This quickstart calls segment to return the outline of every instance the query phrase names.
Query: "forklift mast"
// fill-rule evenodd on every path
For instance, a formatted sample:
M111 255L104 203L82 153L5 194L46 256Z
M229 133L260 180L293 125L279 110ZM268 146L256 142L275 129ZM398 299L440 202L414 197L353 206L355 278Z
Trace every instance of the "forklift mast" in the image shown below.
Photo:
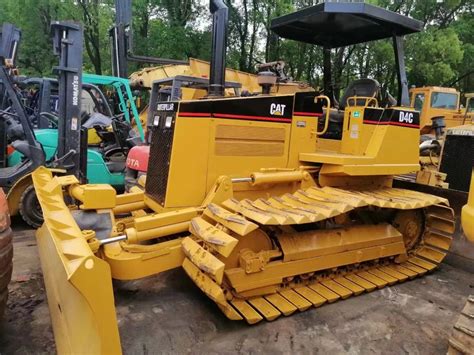
M86 181L85 161L87 158L87 144L81 144L81 122L81 108L82 74L83 31L82 26L76 23L68 21L62 22L53 22L51 26L53 37L53 41L54 53L59 56L59 65L53 68L53 72L58 75L59 108L58 113L60 118L58 124L58 146L56 156L56 164L66 169L68 173L73 174L81 181Z
M41 146L37 141L25 110L19 99L14 83L6 66L2 64L0 67L0 82L2 87L0 100L3 106L9 104L13 110L12 115L16 116L20 124L23 128L24 135L24 139L13 142L12 145L16 150L21 151L29 157L28 161L24 163L19 167L9 168L5 168L7 158L5 154L7 140L6 137L5 127L2 126L2 137L1 141L2 159L0 167L0 187L4 187L9 188L20 178L26 174L31 172L37 167L45 163L45 158L43 150ZM5 123L5 117L9 116L9 112L2 112L5 107L1 107L1 114L6 115L0 118L0 122Z
M21 36L21 31L13 25L9 23L4 23L0 30L0 64L8 66L10 68L15 68L15 64L17 56L18 47ZM6 153L6 125L5 120L1 119L0 122L0 168L4 168L6 165L7 154ZM4 87L0 82L0 109L4 109L5 104L7 104L6 96L4 94ZM9 72L12 69L8 69Z
M111 40L112 74L114 76L125 78L128 78L128 68L127 61L133 61L143 63L162 65L169 64L188 64L187 61L150 57L133 54L133 35L131 19L132 21L132 0L115 0L115 10L116 8L115 23L108 33Z
M9 23L3 23L0 33L0 57L3 57L5 61L8 66L15 67L17 56L19 43L21 38L21 31L13 25Z
M49 128L49 123L47 119L42 119L41 113L46 112L51 112L51 80L43 80L40 85L40 97L39 101L38 122L38 129Z
M2 73L5 69L5 74L9 73L11 69L9 68L15 68L15 64L17 56L18 47L21 36L21 31L13 25L9 23L3 23L3 24L0 30L0 64L2 67ZM6 124L5 119L0 119L0 168L6 167L7 155L7 147ZM4 110L9 102L7 99L8 95L4 95L7 91L6 85L8 85L6 76L2 75L3 79L0 80L0 109Z

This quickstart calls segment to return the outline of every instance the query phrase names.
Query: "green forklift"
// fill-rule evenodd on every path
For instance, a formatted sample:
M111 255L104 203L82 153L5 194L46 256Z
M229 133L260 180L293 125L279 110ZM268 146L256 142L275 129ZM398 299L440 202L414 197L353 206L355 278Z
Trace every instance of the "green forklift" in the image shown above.
M114 185L119 189L123 186L123 177L112 172L120 169L120 164L114 164L104 165L104 161L121 161L131 147L142 144L144 140L144 133L131 89L127 80L117 77L88 74L82 74L82 82L81 126L87 128L89 152L88 163L88 182L93 183L106 183ZM20 83L23 87L23 100L35 133L36 138L42 145L46 155L46 160L50 160L56 152L58 139L58 83L56 79L46 78L27 78ZM13 149L9 145L7 166L16 166L24 157L20 152ZM113 100L105 96L103 88L112 88L114 95ZM21 125L17 130L22 131Z
M128 149L135 144L140 144L144 139L143 129L141 125L130 88L126 79L93 75L89 74L82 75L82 54L83 44L82 29L79 25L69 22L52 23L54 49L60 60L60 64L53 69L58 75L58 80L48 79L37 82L41 85L38 120L32 120L25 104L24 96L20 92L21 83L17 81L8 68L9 60L4 60L0 74L0 128L2 147L2 155L0 173L0 185L8 192L7 197L11 214L18 214L32 227L39 227L44 220L32 185L31 172L39 166L44 165L50 168L57 174L72 173L82 180L92 183L108 183L120 190L124 185L125 165ZM107 99L98 86L113 86L119 99L120 115L113 115ZM96 104L92 107L98 107L97 102L102 104L105 110L83 110L88 101ZM88 144L88 137L91 130L100 138L98 144ZM132 122L130 112L136 125L136 135L130 136ZM108 129L105 123L109 123L112 129Z

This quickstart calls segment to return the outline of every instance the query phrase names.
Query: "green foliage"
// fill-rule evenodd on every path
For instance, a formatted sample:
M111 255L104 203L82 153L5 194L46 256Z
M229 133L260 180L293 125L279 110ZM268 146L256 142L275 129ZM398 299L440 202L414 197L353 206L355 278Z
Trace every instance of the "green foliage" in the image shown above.
M465 92L474 91L474 82L472 78L472 64L474 60L474 0L367 0L365 1L422 20L426 30L420 34L408 36L406 40L406 63L409 83L416 85L448 85L452 83ZM110 47L108 31L114 20L114 0L2 0L0 20L11 22L22 29L23 35L20 50L19 63L22 73L29 75L49 75L56 60L52 54L49 25L52 20L72 19L83 23L85 32L84 61L85 71L110 74ZM270 30L271 19L314 4L319 0L225 0L229 8L229 20L227 65L241 70L253 72L257 63L283 59L287 64L287 74L296 80L306 81L315 87L322 86L323 52L321 48L277 38ZM180 59L191 57L210 60L211 24L207 0L133 0L134 52L141 55ZM333 81L336 92L340 92L351 80L361 77L373 77L392 93L396 94L396 73L391 41L387 40L332 50ZM130 69L137 69L142 65L130 63Z
M457 73L456 69L463 59L463 53L462 44L455 30L451 28L439 29L431 28L426 31L408 39L407 44L407 50L410 54L410 58L407 62L410 68L409 75L410 83L417 85L433 85L451 82L456 77Z
M50 32L49 25L52 18L58 16L59 11L58 7L46 0L22 0L18 1L2 1L2 10L0 13L0 22L11 22L22 29L23 33L19 51L19 64L24 74L41 75L50 75L54 57L52 53L52 43L50 39Z
M474 91L474 69L473 65L474 61L474 17L471 12L463 15L452 25L458 35L463 47L464 54L461 62L457 67L457 75L459 78L458 86L464 88L466 92Z

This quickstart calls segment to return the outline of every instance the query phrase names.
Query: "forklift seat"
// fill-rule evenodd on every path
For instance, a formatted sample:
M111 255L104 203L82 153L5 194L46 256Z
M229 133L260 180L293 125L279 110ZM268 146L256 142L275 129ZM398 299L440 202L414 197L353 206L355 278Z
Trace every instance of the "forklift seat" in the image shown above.
M343 125L344 117L344 110L345 110L348 98L356 96L363 97L374 97L380 100L380 84L374 79L363 78L351 82L345 91L340 101L339 107L330 109L329 123L327 132L320 138L340 140L342 138ZM354 105L358 105L362 106L366 105L366 99L356 99L350 102ZM318 129L322 130L326 113L326 109L324 107L322 117L319 123Z
M125 171L126 166L126 162L124 161L109 161L105 163L110 173L121 173Z
M107 127L111 125L112 123L112 118L104 115L100 113L95 112L90 115L85 116L83 121L81 121L82 126L88 129L96 126Z

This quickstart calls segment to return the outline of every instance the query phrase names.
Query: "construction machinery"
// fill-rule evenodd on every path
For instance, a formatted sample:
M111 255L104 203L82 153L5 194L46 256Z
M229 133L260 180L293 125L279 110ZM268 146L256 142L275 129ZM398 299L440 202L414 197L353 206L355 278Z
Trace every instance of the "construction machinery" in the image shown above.
M208 80L210 72L210 63L205 61L193 58L189 58L187 64L171 64L155 67L144 68L129 75L132 87L139 88L146 88L151 89L154 82L158 80L171 79L178 76L185 76L203 80ZM258 81L258 75L228 68L226 68L226 79L232 82L240 83L242 92L257 93L261 90ZM307 83L287 80L285 75L277 75L278 81L278 85L272 86L272 94L289 94L300 91L314 91ZM207 96L208 87L197 86L192 85L181 87L181 98L186 100L197 99ZM259 65L258 70L274 68L275 72L282 73L283 62L279 61L280 62L268 63L272 66ZM232 90L226 90L225 95L232 96L236 95Z
M13 267L13 254L12 231L10 227L10 217L6 195L0 187L0 321L2 320L8 298L8 285L11 279ZM21 33L18 29L11 24L3 23L0 33L0 64L2 64L1 73L14 73L16 69L15 64ZM0 119L0 135L5 135L5 130L4 121ZM4 88L4 83L0 79L0 95ZM5 152L0 152L0 160L5 160ZM0 101L0 109L3 109L4 103Z
M472 112L473 94L465 94L466 102L464 113L458 115L459 126L447 127L449 115L435 117L432 121L434 129L435 137L430 137L426 135L421 135L420 154L420 160L421 170L413 174L398 175L394 181L394 186L440 196L449 200L456 216L461 215L462 206L467 203L472 169L474 165L474 124ZM474 244L469 242L463 235L461 228L460 218L457 219L455 237L451 245L448 262L457 266L466 268L474 273Z
M111 50L113 74L124 78L128 76L128 61L152 64L161 64L160 66L148 67L132 73L129 78L131 85L134 89L150 92L159 91L158 101L170 101L200 99L208 95L210 71L210 63L199 59L190 58L186 61L171 59L140 56L133 53L132 8L132 0L115 0L115 22L109 33L112 45ZM231 96L250 95L258 93L260 89L258 75L227 68L225 74L227 80L225 84L225 96ZM149 145L139 145L132 148L128 153L125 182L127 189L137 185L139 177L145 175L148 167ZM308 84L300 82L294 82L283 74L284 62L278 61L257 66L258 71L273 71L277 77L277 85L272 85L271 92L280 95L303 91L315 91ZM148 131L151 123L148 105L145 105L140 115Z
M442 149L440 155L439 161L436 167L438 171L446 176L444 180L448 185L449 189L465 192L467 194L469 190L471 170L474 165L474 122L468 121L465 125L448 128L442 139Z
M88 141L88 146L90 150L91 160L88 178L91 183L108 183L118 186L123 185L123 177L115 178L107 172L106 163L110 158L117 159L124 161L129 149L134 146L144 143L145 135L128 81L121 78L90 74L85 74L81 77L83 81L81 99L81 126L87 129ZM45 151L47 161L53 157L57 149L58 135L57 128L59 119L57 110L59 98L57 80L46 78L29 78L21 82L25 98L25 105L37 139ZM11 148L8 157L8 166L13 166L19 163L23 157L21 153ZM10 130L17 130L22 133L24 127L13 121ZM113 92L106 97L102 91L106 88L112 88ZM8 142L2 142L4 146Z
M91 74L82 74L82 93L81 122L89 128L88 141L90 145L99 144L101 139L94 131L94 126L111 126L112 121L123 121L135 130L135 135L144 142L144 132L139 117L138 109L135 104L135 99L127 79L110 76ZM31 77L14 81L21 87L22 99L35 129L57 128L58 115L58 84L56 79Z
M205 98L209 93L209 83L208 74L203 77L195 76L196 72L192 75L177 75L154 80L151 84L140 81L140 85L146 85L150 85L151 89L150 101L146 108L147 117L146 121L147 133L147 142L151 142L151 134L154 118L153 111L148 109L160 102L165 102L169 101L176 102L180 100ZM146 174L148 167L148 163L150 151L149 145L139 145L131 148L127 157L127 164L125 181L127 189L134 186L140 186L138 181L140 177ZM261 78L257 75L240 72L231 76L239 81L225 81L224 88L224 96L256 95L255 91L249 92L249 84L259 86L259 81ZM308 86L304 86L291 83L291 85L286 85L284 90L279 89L275 90L269 89L274 93L278 94L310 91L314 90ZM277 76L277 85L272 85L272 88L280 87ZM231 69L226 69L226 76L229 72L234 73ZM273 74L267 71L262 74ZM157 73L155 70L154 78ZM143 90L144 86L140 86Z
M0 57L2 57L5 64L11 72L16 72L16 62L21 35L21 31L12 24L8 23L3 23L0 32Z
M8 285L11 279L13 264L13 256L12 233L10 226L10 218L6 196L2 189L0 189L0 323L1 321L5 310L8 297Z
M88 128L88 142L90 146L99 146L105 155L116 152L118 148L130 148L122 147L124 139L132 145L144 143L144 131L140 122L138 112L128 79L110 76L91 74L83 74L81 96L82 100L81 115L81 126ZM35 129L36 138L46 152L46 160L52 159L57 147L57 139L58 115L59 100L58 87L58 80L49 78L23 77L18 74L15 64L21 33L19 29L10 24L6 23L2 25L1 50L0 55L5 58L5 64L12 77L11 79L24 107L31 126ZM6 137L2 136L2 153L1 167L15 166L23 159L23 154L9 146ZM14 137L7 137L12 140L18 137L23 138L25 127L11 116L2 123L6 126L2 129ZM103 89L113 89L106 97ZM108 182L103 178L99 177L97 182ZM7 152L8 162L4 157ZM94 182L94 174L90 182Z
M464 125L450 128L443 132L438 141L441 145L439 155L430 155L420 156L421 170L414 176L410 174L397 177L393 183L396 187L409 189L440 196L449 200L451 206L455 211L455 216L460 216L462 207L467 202L472 169L474 165L474 122L468 122ZM474 244L468 242L461 232L460 218L456 224L456 237L451 245L449 259L450 263L466 267L471 271L474 271Z
M272 20L272 30L281 37L332 48L386 38L393 39L399 85L398 104L390 107L379 105L379 85L375 80L361 79L349 85L338 109L331 108L329 97L310 91L276 96L268 93L273 81L263 82L264 93L260 96L224 98L225 65L225 37L213 31L213 48L222 48L212 53L209 97L205 99L158 102L150 108L153 119L149 166L144 191L134 188L127 194L118 195L109 185L83 185L73 176L55 176L44 167L34 171L33 180L46 221L37 232L38 246L58 353L119 353L120 345L115 313L112 280L133 280L180 267L229 319L246 321L251 324L334 302L418 277L432 271L441 263L449 249L454 228L454 215L445 198L392 187L393 175L419 170L419 113L410 107L404 61L403 36L422 30L422 22L368 4L327 2ZM225 28L228 10L221 0L210 0L214 28ZM64 194L76 201L76 208L70 210L64 201ZM339 137L330 130L342 131Z
M459 112L457 116L445 114L442 116L436 116L431 119L432 123L430 127L434 130L434 135L426 134L421 136L420 151L420 162L422 169L416 175L416 183L444 188L448 188L466 192L469 191L469 187L471 168L474 164L474 128L473 121L474 117L472 105L474 94L466 94L466 107L463 113ZM452 125L456 123L459 125Z
M5 132L1 143L4 154L2 172L7 177L0 184L8 190L8 198L11 215L19 213L28 224L34 227L40 226L43 222L42 213L33 188L30 174L39 164L54 168L58 174L73 169L74 175L81 176L91 183L108 183L120 189L124 187L125 164L128 151L132 146L144 141L144 134L130 87L126 79L79 73L81 80L78 82L76 77L69 77L67 82L63 84L65 74L63 68L74 70L82 66L82 57L71 59L70 56L82 52L82 30L69 29L63 33L72 37L77 31L77 36L71 39L67 46L56 43L57 54L60 54L59 79L45 79L31 78L20 82L16 81L4 71L5 77L2 81L8 91L4 98L3 122ZM117 98L119 115L115 115L110 107L107 99L97 85L114 87ZM37 86L38 90L33 99L20 101L17 85L25 87ZM84 129L86 137L84 142L70 138L72 126L79 131ZM64 96L64 87L78 90L78 96ZM81 103L77 116L69 112L77 102ZM72 155L77 155L77 159L70 161ZM30 141L25 146L25 138ZM82 78L87 83L82 85ZM134 118L132 123L130 111ZM136 130L131 126L135 124Z
M171 101L175 102L183 99L183 95L186 95L186 90L205 91L207 96L209 85L209 79L202 78L184 75L177 75L173 77L153 81L149 105L147 105L146 110L147 116L146 120L147 138L147 144L137 145L131 148L128 153L126 162L125 185L127 190L134 186L140 186L138 182L139 178L147 173L150 150L151 135L154 119L153 111L149 109L161 102ZM226 90L233 90L235 96L240 96L242 85L241 83L230 81L226 81L224 85Z
M431 135L434 139L436 128L436 118L443 117L444 121L445 127L450 128L455 126L459 126L471 121L474 117L474 108L472 105L474 102L470 102L471 95L466 95L467 100L464 109L461 105L460 94L455 88L435 87L414 87L410 89L411 105L416 110L420 111L420 127L422 135Z
M115 19L114 26L110 29L109 34L111 45L112 71L114 76L125 78L129 76L128 61L150 64L155 64L160 66L144 68L129 75L132 87L151 90L154 80L171 79L178 76L188 76L187 81L191 85L181 85L181 93L182 99L197 99L207 95L208 88L201 85L203 80L208 80L210 75L210 63L202 60L191 58L187 60L180 60L164 58L160 58L138 55L134 53L134 37L132 27L132 0L115 0ZM257 75L227 68L225 73L227 80L241 84L242 90L252 93L258 92L259 88ZM272 88L273 92L283 94L306 90L313 90L307 84L285 80L279 80L277 85ZM281 72L284 66L283 62L276 62L266 66L266 71L270 67L279 68L275 71ZM228 90L227 95L233 95L232 90Z
M458 354L463 355L472 353L474 346L474 295L470 295L455 325L454 326L452 334L449 340L449 347L448 354L453 355ZM468 202L463 208L461 217L463 230L468 240L472 243L474 243L474 168L472 172Z
M22 152L27 158L19 164L9 167L6 166L7 156L7 149L1 149L0 157L2 165L0 171L0 186L7 190L8 194L7 197L10 202L10 193L15 190L15 186L21 186L24 176L30 176L31 172L39 166L45 163L44 151L35 136L24 108L19 99L12 77L16 71L14 59L18 48L18 44L20 37L20 31L14 27L4 25L1 39L2 43L1 47L3 51L0 55L0 115L2 119L0 121L0 133L2 142L7 142L9 127L7 123L9 119L13 118L20 126L25 128L12 143L12 147L16 150ZM10 129L10 134L15 134L16 131ZM29 185L31 190L33 190L30 179Z
M137 142L144 143L144 134L145 134L136 103L135 104L136 98L133 94L128 79L118 77L92 74L83 74L83 82L87 84L91 84L106 88L109 87L113 88L112 109L112 119L116 118L116 115L120 116L134 131L135 136L137 136Z

